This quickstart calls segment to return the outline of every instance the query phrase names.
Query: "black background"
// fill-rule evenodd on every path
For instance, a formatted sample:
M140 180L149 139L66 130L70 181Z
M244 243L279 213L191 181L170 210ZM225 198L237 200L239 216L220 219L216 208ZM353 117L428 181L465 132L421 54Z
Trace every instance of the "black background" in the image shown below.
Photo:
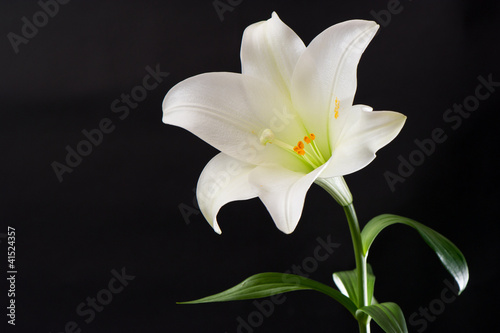
M308 193L301 221L293 235L281 234L258 199L226 205L218 215L223 235L215 234L199 213L184 219L178 205L193 207L194 188L202 168L217 151L188 132L162 123L161 99L174 84L196 74L213 71L240 72L239 51L242 32L247 25L269 18L273 10L308 44L316 35L333 24L352 18L370 19L394 1L242 1L220 19L211 1L72 1L59 7L59 12L15 53L7 35L11 32L20 35L24 16L31 20L41 8L35 1L4 1L0 6L1 41L0 45L1 157L0 172L1 234L10 226L16 228L16 327L6 325L7 285L2 277L1 319L11 332L63 332L66 323L74 321L83 332L238 332L238 316L246 320L257 309L251 301L195 305L175 305L175 301L195 299L226 289L252 274L268 271L283 272L312 256L319 237L330 238L341 246L309 276L330 285L332 272L354 268L350 238L342 209L316 185ZM498 90L490 96L455 130L442 119L445 111L474 93L480 76L499 81L499 6L496 1L401 1L397 13L383 19L379 33L366 50L358 68L358 89L355 102L373 106L375 110L395 110L409 116L404 129L396 139L378 153L378 158L366 168L347 177L362 225L380 213L393 213L411 217L447 235L463 252L469 263L471 278L467 290L426 326L426 332L486 332L495 317L492 300L498 299L498 249L496 233L498 202ZM377 277L376 296L379 301L395 301L401 306L407 318L440 297L449 276L416 232L401 225L385 230L374 243L369 260ZM277 307L253 332L355 332L358 326L345 309L325 296L311 291L286 294L286 302ZM406 158L417 148L413 140L429 138L434 128L443 128L448 138L392 192L383 176L386 171L397 172L399 154ZM51 165L55 161L65 164L66 146L75 148L84 137L81 130L94 130L102 119L109 118L115 127L60 183ZM124 120L111 110L111 103L142 83L148 65L170 73ZM75 308L107 287L114 269L136 277L87 324ZM1 270L6 271L7 243L1 238ZM423 331L423 325L408 324L410 332Z

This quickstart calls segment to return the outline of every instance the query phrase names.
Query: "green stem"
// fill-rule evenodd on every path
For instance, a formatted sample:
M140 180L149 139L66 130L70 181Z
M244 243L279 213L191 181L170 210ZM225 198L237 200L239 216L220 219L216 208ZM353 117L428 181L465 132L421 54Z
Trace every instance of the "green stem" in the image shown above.
M359 327L359 332L362 333L370 333L370 328L369 323L367 323L365 324L360 321L358 321Z
M348 221L352 239L355 257L358 282L358 305L360 308L368 305L367 280L367 263L366 258L363 254L363 251L361 237L361 232L353 204L351 203L343 207ZM362 314L357 317L360 333L370 333L369 317L365 314Z
M360 228L352 202L353 202L353 197L343 177L333 177L331 178L318 178L315 182L327 191L344 209L348 222L352 238L355 258L358 281L358 298L357 302L358 308L360 308L368 305L367 274L367 263L366 258L363 253ZM356 318L359 324L359 329L360 333L370 333L370 317L367 315L361 312Z

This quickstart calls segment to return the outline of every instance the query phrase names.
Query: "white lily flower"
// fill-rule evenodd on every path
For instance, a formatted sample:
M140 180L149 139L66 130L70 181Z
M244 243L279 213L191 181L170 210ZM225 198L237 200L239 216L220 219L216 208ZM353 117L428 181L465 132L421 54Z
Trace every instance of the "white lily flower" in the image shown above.
M216 217L220 208L228 202L259 197L266 206L278 228L285 233L291 233L299 221L308 189L315 182L329 190L343 206L353 201L342 177L366 166L375 158L375 152L395 138L404 124L406 117L399 113L388 111L372 112L372 108L362 105L352 105L357 84L356 69L362 53L377 31L378 26L374 21L354 20L337 24L323 31L306 47L299 37L273 13L271 19L250 25L243 34L241 50L242 73L217 72L198 75L180 82L169 91L163 102L163 122L185 128L222 152L207 164L200 177L197 188L197 197L200 210L217 233L221 233Z

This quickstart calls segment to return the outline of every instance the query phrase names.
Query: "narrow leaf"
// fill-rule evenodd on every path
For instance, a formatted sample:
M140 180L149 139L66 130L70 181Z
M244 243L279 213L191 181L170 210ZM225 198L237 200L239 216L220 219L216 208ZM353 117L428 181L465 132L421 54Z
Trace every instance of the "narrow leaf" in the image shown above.
M468 267L465 258L461 252L452 242L442 235L430 228L420 223L408 218L390 214L384 214L376 217L369 221L361 233L362 242L364 254L367 254L372 243L378 234L385 228L390 225L397 223L401 223L409 226L417 230L426 243L434 250L444 266L454 278L458 284L460 293L464 290L468 282L469 276Z
M262 273L251 276L239 284L220 293L196 300L185 302L178 302L178 304L190 304L227 301L261 298L267 297L286 292L301 290L315 290L331 297L343 305L354 316L357 309L356 305L347 297L338 291L324 284L301 276L292 274L276 273Z
M390 302L385 302L385 303L370 305L359 309L357 313L362 312L372 317L377 324L387 333L408 333L404 315L401 309L397 304Z
M333 274L333 279L336 285L341 292L346 296L347 296L359 307L358 285L357 272L356 270L347 271L337 272ZM374 303L373 295L375 281L375 277L372 273L371 267L369 265L368 268L367 285L368 301L369 305Z

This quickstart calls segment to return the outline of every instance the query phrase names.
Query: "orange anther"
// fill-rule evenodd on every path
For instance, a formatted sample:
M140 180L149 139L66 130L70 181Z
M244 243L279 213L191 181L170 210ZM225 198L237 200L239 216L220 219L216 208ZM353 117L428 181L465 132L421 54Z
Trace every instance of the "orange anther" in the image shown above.
M305 151L303 149L299 149L297 152L298 154L302 156L305 155Z
M311 143L311 139L307 136L306 137L305 135L304 140L307 144L310 144Z
M299 141L297 145L300 149L304 149L304 143L301 141Z
M311 140L315 140L316 137L315 136L313 133L310 133L310 138Z

